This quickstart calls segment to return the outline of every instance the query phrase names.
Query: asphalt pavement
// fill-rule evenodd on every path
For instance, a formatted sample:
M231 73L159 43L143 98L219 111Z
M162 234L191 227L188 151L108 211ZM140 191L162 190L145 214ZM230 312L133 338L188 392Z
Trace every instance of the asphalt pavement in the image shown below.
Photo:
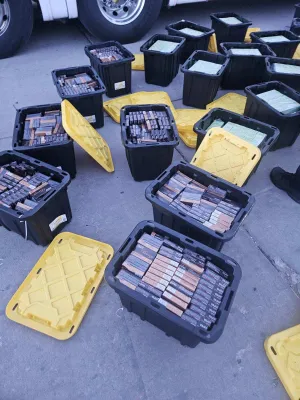
M10 321L5 315L5 306L45 249L0 227L0 400L70 400L85 399L118 400L122 399L141 400L253 400L281 400L289 398L265 355L263 344L267 336L300 323L300 251L299 206L270 183L269 174L274 166L279 165L292 172L298 167L300 158L300 139L291 147L267 154L245 188L256 196L256 205L234 239L224 246L223 252L231 256L242 266L243 277L223 334L214 345L201 344L194 349L187 348L148 323L123 309L120 300L106 282L102 283L76 335L68 341L58 341ZM77 176L68 189L73 217L65 230L108 243L117 250L138 222L153 218L151 205L145 199L144 192L149 182L137 183L132 179L120 138L120 126L105 115L105 125L100 131L110 146L115 166L113 175L106 172L76 144ZM37 23L29 44L15 58L0 60L0 90L1 96L0 119L0 150L11 149L16 108L56 102L60 100L52 81L51 70L89 63L83 49L93 39L75 22L63 23ZM210 26L209 13L216 11L234 11L253 21L253 25L266 30L287 28L290 24L294 11L293 2L285 0L278 2L241 2L229 3L221 0L217 2L179 6L164 12L144 39L137 43L128 45L129 50L137 54L142 43L155 32L164 32L165 25L183 18L193 20L205 26ZM163 89L145 83L144 72L133 72L133 92L163 90L168 92L176 108L182 108L182 91L183 77L180 73L169 87ZM195 153L181 142L173 159L190 161ZM220 90L218 97L225 93Z

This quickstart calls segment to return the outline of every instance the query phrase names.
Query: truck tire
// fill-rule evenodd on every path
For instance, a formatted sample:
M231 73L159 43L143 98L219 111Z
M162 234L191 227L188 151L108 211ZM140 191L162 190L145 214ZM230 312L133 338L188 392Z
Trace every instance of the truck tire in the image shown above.
M28 41L32 32L33 26L33 8L31 0L0 0L0 59L9 57L16 53L18 49Z
M89 32L96 37L99 37L106 40L115 40L124 43L131 43L138 40L152 27L160 12L164 0L78 0L79 19Z

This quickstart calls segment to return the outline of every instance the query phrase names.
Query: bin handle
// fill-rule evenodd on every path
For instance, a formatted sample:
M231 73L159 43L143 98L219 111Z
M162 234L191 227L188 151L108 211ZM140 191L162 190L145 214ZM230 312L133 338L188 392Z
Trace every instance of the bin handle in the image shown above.
M156 180L160 180L167 172L168 171L165 171L160 175L159 176Z
M119 253L122 253L132 239L131 237L128 237L126 241L124 243L119 250Z
M230 305L231 302L233 298L234 292L235 291L231 291L228 298L225 308L226 311L228 312Z

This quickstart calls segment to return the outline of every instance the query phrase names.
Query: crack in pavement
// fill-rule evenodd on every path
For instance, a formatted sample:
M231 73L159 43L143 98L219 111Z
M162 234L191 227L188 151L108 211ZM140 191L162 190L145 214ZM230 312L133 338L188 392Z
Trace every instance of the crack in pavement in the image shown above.
M299 299L300 297L300 274L294 270L294 269L278 256L273 257L266 252L245 226L242 227L250 237L253 242L257 248L264 256L273 266L279 274L282 279L286 281L292 290Z

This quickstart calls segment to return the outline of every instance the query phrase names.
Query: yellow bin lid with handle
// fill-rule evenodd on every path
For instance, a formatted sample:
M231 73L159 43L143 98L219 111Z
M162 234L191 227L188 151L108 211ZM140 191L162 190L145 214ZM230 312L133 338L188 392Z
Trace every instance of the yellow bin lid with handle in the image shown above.
M60 340L67 340L76 333L104 276L105 269L113 255L113 249L110 245L72 233L65 232L56 236L30 272L7 305L6 314L9 319L35 330Z
M260 149L246 141L228 132L221 128L212 128L205 136L195 155L192 160L191 164L196 166L228 181L239 186L243 186L249 176L261 158L261 153Z
M266 339L264 345L267 356L285 388L289 396L293 400L300 400L300 325L299 325L273 335Z
M107 143L103 138L91 125L79 112L68 100L63 100L61 104L63 127L70 137L75 141L98 163L108 172L114 172L114 166L110 149Z

